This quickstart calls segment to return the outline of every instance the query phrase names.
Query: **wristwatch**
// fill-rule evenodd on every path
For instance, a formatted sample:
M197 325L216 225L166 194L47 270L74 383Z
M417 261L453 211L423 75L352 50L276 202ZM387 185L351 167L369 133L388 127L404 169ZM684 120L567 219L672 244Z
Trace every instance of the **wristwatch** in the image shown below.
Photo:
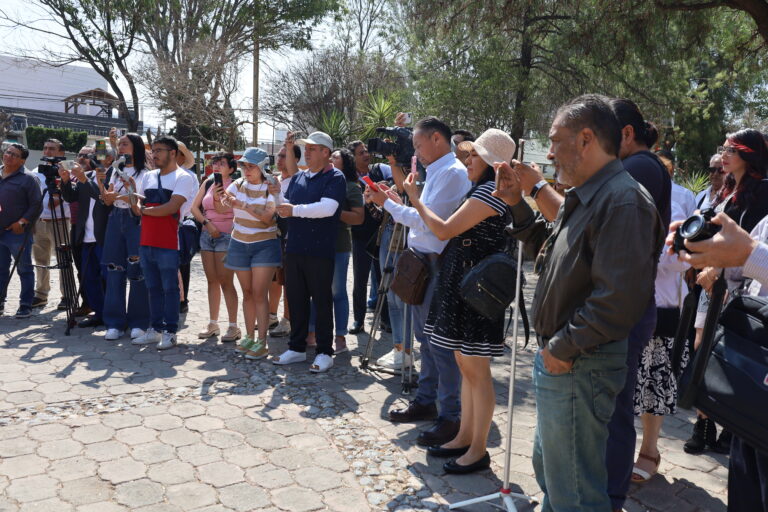
M17 221L22 228L25 228L28 224L28 222L22 219L21 219Z
M537 183L534 186L531 190L530 194L529 194L531 198L535 199L537 194L538 194L541 189L549 184L546 180L542 179Z

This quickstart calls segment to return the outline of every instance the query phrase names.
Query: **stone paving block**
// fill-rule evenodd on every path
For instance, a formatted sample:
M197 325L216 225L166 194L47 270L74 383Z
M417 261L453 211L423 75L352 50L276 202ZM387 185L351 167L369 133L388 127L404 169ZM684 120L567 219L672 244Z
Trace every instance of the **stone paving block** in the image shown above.
M80 427L75 429L72 434L72 438L85 444L89 444L102 442L110 440L114 436L115 432L112 428L99 424Z
M3 441L20 437L26 435L29 430L26 424L20 424L18 425L8 425L0 427L0 441Z
M10 458L3 459L0 465L0 475L5 475L12 479L44 473L50 462L46 459L33 454L29 454Z
M31 404L39 403L42 399L43 395L41 393L34 391L24 391L20 392L9 393L5 398L5 401L16 405Z
M128 507L133 510L140 507L157 503L163 500L163 486L155 482L145 479L142 479L120 484L115 487L115 501Z
M112 494L112 486L107 482L97 477L88 477L80 479L68 481L63 483L59 492L59 496L64 500L75 505L83 505L103 501L110 501Z
M81 506L77 508L77 512L125 512L129 510L127 508L112 502L101 502L97 503Z
M147 474L150 479L165 485L178 484L188 482L194 480L194 469L192 465L188 463L175 460L170 460L160 464L156 464L149 467Z
M159 441L152 441L152 442L136 445L131 448L131 456L135 459L148 464L154 464L168 461L176 457L176 453L173 447Z
M186 419L184 422L185 427L191 430L203 433L204 432L223 429L225 425L223 420L208 416L197 416Z
M41 425L37 425L29 428L27 435L31 438L40 441L48 441L66 439L70 438L72 434L72 429L65 425L58 423L48 423Z
M136 445L150 442L156 439L158 434L157 431L141 426L131 427L119 430L115 433L115 439L129 445Z
M74 510L74 507L70 504L63 501L57 498L52 498L44 500L29 503L25 503L20 507L19 512L69 512Z
M73 458L63 459L52 462L47 472L48 475L60 481L65 481L74 480L91 476L96 475L97 466L96 462L83 456L78 456Z
M294 435L288 438L288 442L291 447L301 450L313 450L327 445L329 441L325 438L315 434L305 433Z
M275 489L289 486L294 483L291 473L282 468L273 469L267 470L263 467L250 468L246 473L246 477L248 481L256 485L270 489Z
M131 411L145 418L150 416L162 414L168 411L166 405L144 405Z
M271 463L277 466L285 468L289 470L296 470L302 467L306 467L311 466L316 459L315 458L314 453L296 449L294 448L285 448L272 451L269 455L269 459Z
M182 420L176 416L166 413L149 417L144 420L144 426L159 431L164 431L179 428L183 426Z
M122 457L128 455L128 448L125 444L112 440L109 441L99 442L92 444L86 445L84 451L85 456L98 462L102 462Z
M102 421L104 425L116 429L122 429L141 425L142 421L142 417L135 414L127 413L118 413L114 414L110 414L105 416Z
M225 421L225 425L227 429L247 435L265 430L265 422L261 421L241 415L235 418L232 418Z
M264 464L267 460L266 452L247 445L243 446L239 446L223 450L222 456L226 461L243 468L248 468Z
M9 382L3 383L3 390L8 393L13 393L23 391L30 391L36 388L36 383L24 380L18 380L20 381Z
M201 443L197 443L178 448L177 452L180 459L195 466L199 466L213 462L220 461L222 458L222 454L220 449ZM243 447L238 447L233 450L239 450Z
M285 510L292 512L304 512L326 508L319 494L302 487L294 486L277 490L272 493L272 499L275 505Z
M284 436L291 436L305 432L305 427L302 423L288 420L279 420L277 421L271 421L266 423L266 427L274 432Z
M312 460L316 466L318 465L334 471L342 472L348 470L348 465L346 461L335 449L329 448L325 449L317 450L312 453Z
M34 453L39 443L29 438L13 438L0 441L0 457L6 458L7 457L12 457Z
M242 469L232 464L224 462L214 462L196 468L201 481L212 485L216 487L224 487L244 480L244 474Z
M135 512L181 512L184 510L177 506L167 503L156 503L158 504L149 505L135 510Z
M327 469L314 466L308 466L297 470L294 474L295 481L302 483L313 490L320 492L336 488L344 484L342 474Z
M219 498L222 504L237 511L245 512L271 505L269 497L264 490L246 483L241 483L219 489Z
M8 497L22 503L42 500L55 497L57 492L57 481L45 475L28 476L12 480L5 492Z
M216 492L212 486L199 483L186 483L170 486L166 488L166 495L169 503L179 506L184 510L190 510L208 505L214 504L217 500Z
M337 512L359 512L371 509L363 493L357 489L349 489L345 488L327 491L322 494L323 500L330 510Z
M202 438L205 443L215 447L224 449L238 446L244 443L244 436L238 433L221 429L223 430L214 430L203 433Z
M83 451L83 446L81 443L71 439L64 439L54 441L42 442L36 452L41 456L48 459L55 460L69 458L73 457L79 454Z
M171 430L160 433L160 441L175 447L179 447L201 442L201 438L199 434L182 428Z
M183 402L179 403L175 403L169 406L168 411L169 413L184 419L205 414L205 408L198 404L187 402Z
M249 434L246 437L246 441L253 447L267 451L286 447L288 443L286 437L270 431L262 431Z
M112 461L105 462L100 464L98 470L98 474L104 479L116 484L134 480L144 477L146 473L146 465L131 458L126 457Z

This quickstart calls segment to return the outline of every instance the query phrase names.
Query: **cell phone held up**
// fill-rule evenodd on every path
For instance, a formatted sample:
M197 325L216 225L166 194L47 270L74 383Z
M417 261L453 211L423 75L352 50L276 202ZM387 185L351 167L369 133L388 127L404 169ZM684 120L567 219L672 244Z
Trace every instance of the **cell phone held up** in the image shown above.
M370 188L375 192L379 192L380 190L379 188L373 180L368 176L362 176L364 177L360 177L360 181L362 182Z
M223 179L222 174L218 172L214 172L213 175L214 185L218 186L223 187Z

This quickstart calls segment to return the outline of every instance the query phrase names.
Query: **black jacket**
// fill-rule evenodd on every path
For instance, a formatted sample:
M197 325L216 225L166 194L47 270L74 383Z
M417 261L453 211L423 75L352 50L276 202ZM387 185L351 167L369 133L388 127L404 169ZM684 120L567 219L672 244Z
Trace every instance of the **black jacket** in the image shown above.
M88 179L84 184L72 179L66 184L61 185L62 198L69 203L79 202L79 213L74 230L73 246L83 244L88 213L90 209L91 201L95 201L93 209L94 234L97 244L104 245L105 235L108 217L113 207L105 205L99 198L99 188L95 178L95 171L86 172ZM110 167L107 172L105 183L109 182L113 168Z

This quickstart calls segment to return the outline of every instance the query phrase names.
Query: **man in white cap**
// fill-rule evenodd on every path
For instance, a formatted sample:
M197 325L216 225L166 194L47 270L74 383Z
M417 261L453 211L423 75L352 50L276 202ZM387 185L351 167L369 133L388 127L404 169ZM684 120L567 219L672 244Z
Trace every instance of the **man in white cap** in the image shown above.
M316 373L325 372L333 366L332 280L334 271L335 243L341 206L346 194L346 182L343 174L329 163L333 148L331 136L321 132L315 132L306 138L295 142L305 147L304 154L309 171L296 173L284 194L285 202L277 207L278 214L289 220L289 233L286 245L285 269L287 298L291 315L291 329L289 349L273 359L273 364L284 365L306 360L306 340L308 333L311 299L316 307L316 326L317 354L309 371Z

